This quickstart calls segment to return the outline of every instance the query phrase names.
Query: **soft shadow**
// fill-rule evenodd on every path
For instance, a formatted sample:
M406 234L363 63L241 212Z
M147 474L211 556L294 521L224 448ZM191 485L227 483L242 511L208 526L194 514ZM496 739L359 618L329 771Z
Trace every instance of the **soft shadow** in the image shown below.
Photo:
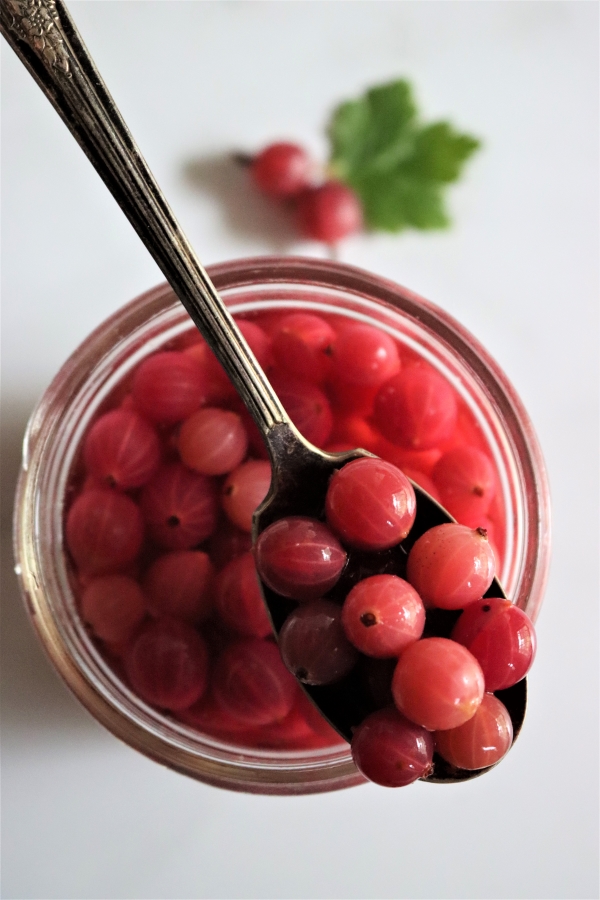
M274 253L282 254L289 253L293 244L297 243L299 237L294 227L293 212L289 206L264 196L252 184L246 166L236 161L233 154L222 154L192 158L183 164L183 177L191 188L212 195L219 203L228 229L240 237L258 239L271 245Z
M0 484L2 504L0 591L0 610L2 625L0 638L1 656L0 666L2 689L2 741L21 739L24 731L32 741L39 732L95 732L95 724L70 693L48 661L28 619L14 570L11 521L15 487L20 467L22 440L30 408L7 401L3 406L0 450L2 463Z

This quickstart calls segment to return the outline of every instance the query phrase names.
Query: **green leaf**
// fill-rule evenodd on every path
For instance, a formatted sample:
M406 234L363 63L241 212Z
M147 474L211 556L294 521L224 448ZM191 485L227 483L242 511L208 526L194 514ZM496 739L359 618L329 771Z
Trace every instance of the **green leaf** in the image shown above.
M368 91L366 97L371 112L371 131L367 147L369 167L380 171L395 166L411 152L414 144L414 125L416 117L416 110L410 86L407 81L397 81Z
M371 128L370 112L367 104L363 101L349 101L339 106L335 112L328 129L332 147L330 162L331 167L339 178L346 179L360 164Z
M447 227L450 223L444 208L442 191L439 185L415 180L398 172L393 178L388 175L376 175L363 179L356 187L362 202L367 226L372 229L397 232L408 227L423 229L437 229Z
M332 150L330 160L332 171L341 178L351 182L355 174L368 170L382 170L392 167L412 152L414 141L413 123L416 113L410 86L406 81L400 80L371 89L360 99L342 104L334 113L328 129Z
M479 141L469 135L457 133L448 122L438 122L422 129L416 137L413 154L405 163L405 171L421 179L442 182L452 182L458 180L464 163L480 145Z
M448 227L450 221L444 207L444 186L459 178L465 163L481 144L476 138L456 131L449 122L442 121L423 126L419 122L410 84L405 80L399 80L369 89L362 97L342 104L334 112L328 128L331 145L330 167L333 175L351 186L361 198L367 225L375 230L398 231L408 227L427 229Z

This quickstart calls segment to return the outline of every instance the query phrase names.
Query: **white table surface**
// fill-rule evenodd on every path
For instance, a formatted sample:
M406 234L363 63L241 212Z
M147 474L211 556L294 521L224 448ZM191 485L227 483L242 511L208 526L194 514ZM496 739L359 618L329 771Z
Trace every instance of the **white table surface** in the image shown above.
M344 243L340 258L401 282L450 311L483 341L511 377L533 418L548 464L554 507L554 559L545 604L538 622L539 656L530 678L530 707L523 735L504 763L483 779L455 787L418 784L398 792L371 786L301 798L246 796L204 786L164 769L117 741L88 716L53 674L27 624L10 568L10 507L21 434L31 406L65 358L98 322L162 277L95 173L31 78L6 46L2 47L3 416L3 896L9 898L597 898L597 486L598 122L598 5L594 2L155 2L137 2L72 2L69 6L96 61L158 180L205 263L277 251L322 256L320 245L289 240L279 216L221 161L231 149L254 150L278 136L302 141L318 155L326 153L323 127L334 104L386 79L404 75L414 81L425 118L448 117L486 142L450 198L456 224L448 233L360 236Z

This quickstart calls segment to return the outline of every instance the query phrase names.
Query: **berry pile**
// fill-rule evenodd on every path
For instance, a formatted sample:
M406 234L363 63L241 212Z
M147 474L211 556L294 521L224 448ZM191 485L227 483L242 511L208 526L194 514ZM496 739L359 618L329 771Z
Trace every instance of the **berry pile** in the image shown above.
M70 484L64 531L80 613L102 655L142 700L201 733L244 747L302 750L339 744L340 740L297 684L331 684L360 669L379 709L356 728L353 756L364 775L383 784L405 784L429 772L434 747L450 764L471 770L492 764L511 745L510 719L493 693L524 676L533 656L534 635L526 616L500 597L482 600L503 552L504 514L496 473L483 435L467 405L433 367L375 327L337 316L278 310L237 321L298 429L313 443L332 452L363 447L381 458L355 460L333 475L322 517L282 519L264 532L251 552L252 513L267 493L271 469L261 437L206 343L192 330L140 363L105 403L84 438ZM447 507L460 523L427 532L407 554L415 512L415 494L407 475ZM259 589L256 570L290 609L277 647ZM465 608L449 637L431 635L430 619Z
M457 769L476 770L495 764L507 753L513 738L512 719L505 705L491 692L505 690L518 683L529 670L535 651L535 632L527 616L504 598L488 598L497 563L485 529L447 522L425 530L402 556L415 519L415 496L411 483L399 469L382 459L364 458L347 463L331 477L325 501L325 523L305 517L282 518L259 535L255 549L258 573L267 587L285 603L293 599L299 605L287 614L279 633L280 652L287 668L308 686L334 685L354 676L347 692L362 690L355 676L363 661L363 681L369 681L364 666L377 659L387 665L377 673L377 697L370 698L374 710L361 715L352 727L352 756L359 770L372 781L390 788L405 785L432 772L434 751ZM355 552L372 554L372 569L378 572L377 557L384 564L382 553L397 550L388 573L367 574L363 571L354 586L343 585L345 568L351 569ZM435 616L441 611L459 615L447 637L435 633Z

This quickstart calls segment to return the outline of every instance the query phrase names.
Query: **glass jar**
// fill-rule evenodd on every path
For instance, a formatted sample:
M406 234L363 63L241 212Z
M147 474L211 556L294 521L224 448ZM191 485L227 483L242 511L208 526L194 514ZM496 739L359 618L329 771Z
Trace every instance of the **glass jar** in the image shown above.
M161 285L128 304L97 328L63 366L34 411L26 433L22 469L17 492L15 523L16 569L30 617L55 668L87 709L117 736L150 757L178 771L219 787L268 794L298 794L350 787L364 780L354 767L347 743L311 751L250 750L202 735L156 711L135 696L101 657L78 614L63 545L64 510L70 475L83 436L106 398L143 358L190 328L190 320L168 285ZM498 472L505 511L504 556L500 579L508 596L534 620L540 608L549 564L549 497L543 461L529 418L506 376L479 343L445 312L400 286L364 271L327 261L285 257L241 260L210 267L209 274L233 314L289 309L333 313L378 326L431 363L452 383L475 417L486 438Z

